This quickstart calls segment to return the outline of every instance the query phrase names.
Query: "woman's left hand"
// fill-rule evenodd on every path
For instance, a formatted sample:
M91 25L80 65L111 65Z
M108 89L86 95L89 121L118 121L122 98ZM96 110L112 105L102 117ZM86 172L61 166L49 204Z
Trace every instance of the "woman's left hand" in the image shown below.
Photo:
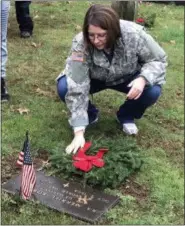
M129 99L134 99L134 100L138 99L141 95L143 91L146 84L146 80L142 77L139 77L135 79L130 83L129 82L128 87L131 87L130 91L128 92L127 97Z

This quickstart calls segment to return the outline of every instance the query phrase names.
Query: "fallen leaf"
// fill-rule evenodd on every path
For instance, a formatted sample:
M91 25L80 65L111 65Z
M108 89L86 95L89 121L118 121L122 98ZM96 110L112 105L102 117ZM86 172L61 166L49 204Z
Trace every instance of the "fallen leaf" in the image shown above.
M174 40L170 40L171 45L172 44L176 44L176 41Z
M52 95L52 93L47 91L42 90L39 88L36 89L36 93L38 93L38 94L51 97Z
M19 108L15 110L17 111L22 115L24 113L28 114L30 110L26 108Z
M75 30L79 31L83 29L82 28L80 25L76 25Z
M37 44L34 42L32 42L31 45L32 46L36 48L37 48Z
M37 15L35 15L34 18L35 19L39 18L39 16Z
M63 110L62 109L62 113L66 114L67 116L68 112L64 110Z
M16 201L11 199L10 202L11 204L15 204L16 206L17 202Z
M182 95L182 92L178 91L176 93L177 97L178 96Z
M49 160L45 161L42 161L42 166L41 167L37 169L37 171L41 171L45 168L47 168L51 166L51 162L50 164Z
M56 17L53 15L51 15L50 18L53 19Z
M44 8L46 6L52 6L52 2L45 2L47 3L43 4Z
M37 43L33 42L32 41L31 46L32 46L36 48L37 48L41 47L42 43L35 44Z
M48 86L50 85L49 81L45 81L44 83L47 87Z
M50 164L49 160L45 160L47 161L42 161L44 167L45 166L51 165Z

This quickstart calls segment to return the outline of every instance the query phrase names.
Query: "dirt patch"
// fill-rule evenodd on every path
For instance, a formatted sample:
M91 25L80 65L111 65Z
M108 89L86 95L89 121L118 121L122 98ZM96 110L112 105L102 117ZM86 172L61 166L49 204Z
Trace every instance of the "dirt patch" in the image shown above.
M20 169L16 168L17 155L11 155L7 156L2 156L1 161L1 179L2 183L6 182L8 180L18 174L19 174Z
M131 179L127 179L125 184L124 185L120 187L121 192L125 195L129 195L135 197L138 202L145 200L146 200L149 194L149 190L146 185L142 185L136 182L134 178L129 178Z
M37 152L37 158L43 160L43 161L47 161L49 157L49 154L47 150L42 149L38 149Z
M12 178L20 174L21 173L21 169L16 166L16 162L18 158L18 154L16 153L17 154L13 154L6 156L2 156L1 161L1 183L3 183ZM46 150L40 149L38 150L37 151L37 156L33 158L33 160L34 168L37 170L41 169L43 167L48 164L49 153Z

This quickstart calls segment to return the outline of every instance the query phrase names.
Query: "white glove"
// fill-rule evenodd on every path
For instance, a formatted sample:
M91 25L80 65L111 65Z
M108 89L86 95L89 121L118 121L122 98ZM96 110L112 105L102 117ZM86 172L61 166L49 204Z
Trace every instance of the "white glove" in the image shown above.
M69 144L66 148L66 152L67 154L71 154L71 153L75 154L79 148L83 147L85 143L84 132L84 130L79 131L75 132L75 135L73 140L70 145Z

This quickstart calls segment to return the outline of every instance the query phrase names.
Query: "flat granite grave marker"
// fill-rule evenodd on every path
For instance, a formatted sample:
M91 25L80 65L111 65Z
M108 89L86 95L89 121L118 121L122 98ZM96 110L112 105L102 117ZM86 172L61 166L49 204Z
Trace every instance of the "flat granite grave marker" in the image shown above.
M43 204L49 207L57 210L61 212L67 213L82 220L89 221L87 222L93 223L98 221L102 215L106 212L112 207L118 203L119 197L111 195L106 194L100 191L92 189L92 188L87 186L84 188L81 184L73 182L69 182L55 177L50 176L46 176L43 172L37 172L36 175L37 179L35 188L32 195L32 200L39 200ZM21 177L20 175L10 180L2 185L2 190L12 194L19 194Z

